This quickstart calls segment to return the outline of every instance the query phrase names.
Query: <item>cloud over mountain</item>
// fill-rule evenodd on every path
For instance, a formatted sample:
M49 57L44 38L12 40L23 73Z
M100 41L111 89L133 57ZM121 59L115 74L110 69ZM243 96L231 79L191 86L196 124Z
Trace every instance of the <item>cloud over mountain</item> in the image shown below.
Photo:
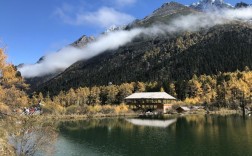
M69 46L57 52L46 55L44 60L39 63L32 65L25 65L18 69L24 77L33 77L45 75L60 70L62 71L77 61L85 59L89 59L105 51L109 50L113 50L118 48L132 41L136 37L141 34L149 35L149 36L162 34L167 33L173 33L187 31L197 31L202 28L208 28L220 24L224 24L239 19L243 20L247 20L252 19L252 8L243 8L238 10L222 10L221 12L196 14L191 14L179 17L171 21L169 25L162 24L158 25L154 25L148 28L134 28L130 30L121 30L102 35L95 41L89 44L85 47L81 49ZM96 15L102 14L108 10L112 11L107 8ZM96 17L95 15L84 15L89 16L90 20ZM111 16L109 12L107 16ZM107 25L106 21L103 25ZM99 19L94 19L94 21L99 20ZM113 19L116 20L116 17Z
M18 69L22 74L25 78L41 76L59 71L61 71L65 69L77 61L85 59L88 59L97 55L107 50L111 50L116 49L120 46L124 45L129 42L143 31L139 29L134 29L130 31L121 31L113 32L109 34L101 36L94 42L88 44L85 48L81 49L70 46L64 48L57 52L46 55L43 60L36 64L26 65L24 65Z

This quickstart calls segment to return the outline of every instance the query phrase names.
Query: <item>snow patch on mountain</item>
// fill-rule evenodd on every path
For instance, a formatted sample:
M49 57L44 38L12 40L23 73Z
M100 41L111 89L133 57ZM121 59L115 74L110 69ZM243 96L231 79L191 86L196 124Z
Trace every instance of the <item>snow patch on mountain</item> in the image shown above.
M200 0L199 2L195 3L193 3L190 7L197 10L204 11L209 11L221 9L227 9L234 8L231 4L223 2L225 1L223 0Z
M105 30L103 34L105 34L116 31L123 30L126 28L126 25L116 26L117 25L113 25L111 26L107 29Z

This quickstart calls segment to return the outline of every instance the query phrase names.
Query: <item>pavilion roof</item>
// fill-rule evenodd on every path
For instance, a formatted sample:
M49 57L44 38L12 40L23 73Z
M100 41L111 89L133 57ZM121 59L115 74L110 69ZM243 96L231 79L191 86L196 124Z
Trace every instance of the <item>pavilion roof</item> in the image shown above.
M135 93L125 98L126 100L133 99L161 99L170 100L174 100L177 98L174 98L174 97L170 95L165 92L138 92L140 93Z

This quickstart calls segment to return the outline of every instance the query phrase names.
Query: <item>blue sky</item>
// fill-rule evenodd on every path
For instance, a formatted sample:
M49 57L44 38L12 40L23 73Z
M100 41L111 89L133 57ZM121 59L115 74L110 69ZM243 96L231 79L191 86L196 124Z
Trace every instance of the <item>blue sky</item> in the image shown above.
M2 0L0 3L0 17L1 21L0 38L1 42L0 45L7 47L6 53L8 54L8 61L16 65L21 63L30 64L34 63L43 55L56 51L62 47L73 42L83 35L92 35L96 36L112 24L116 24L118 25L127 23L134 19L141 19L152 12L163 4L171 1L163 0L95 0L97 1L89 0L11 0ZM198 0L174 0L177 2L188 5ZM224 1L233 5L239 1L227 0ZM244 0L244 2L251 3L247 0Z

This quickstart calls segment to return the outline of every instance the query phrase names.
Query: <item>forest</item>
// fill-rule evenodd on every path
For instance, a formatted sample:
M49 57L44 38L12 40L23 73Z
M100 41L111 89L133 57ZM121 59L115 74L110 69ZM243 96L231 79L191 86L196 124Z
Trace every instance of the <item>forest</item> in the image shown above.
M63 72L47 81L34 79L28 81L33 91L40 92L45 94L49 91L51 95L58 95L60 91L67 91L71 88L76 89L80 87L87 87L108 85L109 81L116 85L124 83L138 82L137 81L150 83L157 82L161 85L163 82L188 81L195 75L199 77L204 74L209 75L218 75L219 73L242 71L247 65L251 70L252 66L251 60L252 58L251 51L252 47L251 41L252 31L251 26L245 23L231 23L233 24L218 25L208 29L203 29L197 32L186 32L175 35L163 35L151 37L142 36L136 39L132 42L113 51L108 51L91 59L79 61L72 65Z
M77 114L94 113L97 111L103 113L110 113L127 112L128 108L124 103L124 98L135 92L155 92L164 91L175 97L185 105L199 105L210 106L219 108L223 107L233 109L237 109L242 104L251 105L252 97L252 71L246 66L243 71L228 72L224 73L220 72L215 75L201 75L199 76L195 75L189 80L181 80L169 82L170 81L159 82L155 81L151 82L138 82L123 83L119 85L110 84L105 86L79 87L75 89L71 88L66 91L61 90L58 95L51 95L49 91L45 94L35 92L31 94L26 93L29 87L25 82L21 75L12 64L8 64L6 61L6 56L3 49L0 50L0 68L1 74L0 97L0 112L5 114L12 113L25 107L31 106L40 102L44 104L43 108L45 113L54 114Z

